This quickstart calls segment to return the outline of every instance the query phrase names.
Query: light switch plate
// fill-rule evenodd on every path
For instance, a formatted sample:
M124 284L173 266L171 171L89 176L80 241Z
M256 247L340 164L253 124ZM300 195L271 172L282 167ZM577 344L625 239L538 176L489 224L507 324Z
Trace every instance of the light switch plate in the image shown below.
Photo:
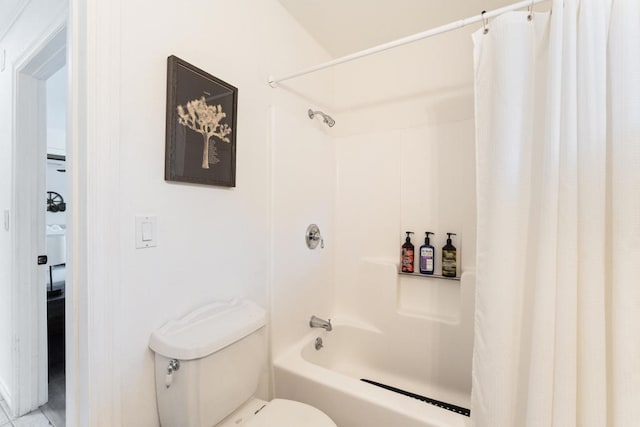
M157 216L136 216L135 219L136 226L135 231L136 248L140 249L153 247L157 246Z

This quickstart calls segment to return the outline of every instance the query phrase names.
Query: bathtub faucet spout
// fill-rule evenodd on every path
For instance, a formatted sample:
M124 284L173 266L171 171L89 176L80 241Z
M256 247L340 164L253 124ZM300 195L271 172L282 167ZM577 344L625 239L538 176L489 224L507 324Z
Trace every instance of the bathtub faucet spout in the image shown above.
M310 320L309 325L310 327L315 328L323 328L327 331L331 331L332 330L331 319L327 321L323 319L319 318L314 315L313 315Z

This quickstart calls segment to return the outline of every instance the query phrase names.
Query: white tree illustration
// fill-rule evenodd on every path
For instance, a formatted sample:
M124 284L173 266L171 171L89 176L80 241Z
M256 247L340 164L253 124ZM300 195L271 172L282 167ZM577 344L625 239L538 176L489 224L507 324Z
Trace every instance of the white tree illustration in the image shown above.
M215 145L216 141L211 138L215 137L225 142L230 143L228 136L233 130L226 124L220 124L220 121L226 117L226 113L223 112L221 105L207 105L204 95L200 98L187 102L186 109L180 104L177 108L179 124L203 135L203 144L202 169L209 169L209 164L215 164L219 162Z

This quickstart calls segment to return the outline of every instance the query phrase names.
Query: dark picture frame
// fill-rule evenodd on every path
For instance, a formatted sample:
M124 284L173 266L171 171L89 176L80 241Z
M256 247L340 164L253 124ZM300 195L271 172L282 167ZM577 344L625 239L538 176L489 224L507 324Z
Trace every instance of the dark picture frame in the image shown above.
M238 89L177 57L172 55L167 58L167 97L166 120L165 180L201 184L235 187L236 159L237 111Z

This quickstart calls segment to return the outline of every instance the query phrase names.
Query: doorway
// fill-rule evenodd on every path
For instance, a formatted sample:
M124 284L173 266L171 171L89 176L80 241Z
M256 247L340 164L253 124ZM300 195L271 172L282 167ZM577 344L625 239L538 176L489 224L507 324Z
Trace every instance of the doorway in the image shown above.
M13 284L14 288L12 305L15 345L12 352L13 392L11 398L11 415L15 417L35 411L37 416L44 417L57 427L65 426L65 336L67 328L65 324L66 240L67 229L65 196L66 192L66 112L67 108L66 28L62 25L50 33L31 54L16 67L15 130L13 165Z

